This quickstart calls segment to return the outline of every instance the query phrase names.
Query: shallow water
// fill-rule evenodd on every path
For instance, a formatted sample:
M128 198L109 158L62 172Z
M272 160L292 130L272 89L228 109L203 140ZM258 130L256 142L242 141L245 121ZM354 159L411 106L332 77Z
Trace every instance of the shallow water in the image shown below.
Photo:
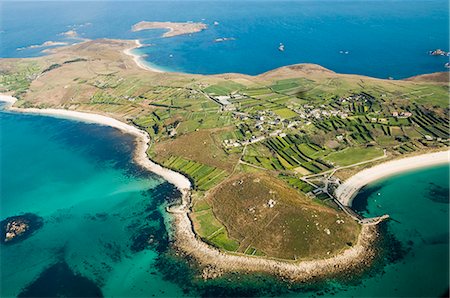
M32 212L44 218L44 226L30 237L19 243L2 246L0 259L1 275L1 297L16 296L41 275L41 280L31 288L27 295L39 295L38 289L46 289L48 296L56 293L44 285L57 271L62 274L61 284L75 280L73 275L79 275L93 283L106 296L171 296L180 295L180 289L172 283L164 281L155 266L159 250L168 247L163 238L166 234L162 216L158 211L158 206L168 197L174 196L174 189L161 179L142 170L132 163L133 138L111 128L46 117L5 113L0 112L1 140L1 202L0 215L1 219L11 216ZM66 295L77 295L81 294L68 287L63 287ZM146 241L150 235L156 235L153 243L148 245ZM87 285L84 294L91 293ZM143 234L147 239L138 239ZM77 283L83 285L81 278Z
M449 282L449 165L445 165L437 167L415 171L388 178L370 185L355 199L354 206L365 216L377 216L389 213L392 219L387 222L388 230L400 243L406 252L402 257L384 268L384 273L373 278L365 280L363 284L364 290L358 289L349 291L348 295L357 295L361 293L366 293L375 296L399 296L406 297L417 296L422 297L443 296L448 289Z
M427 52L439 48L449 51L448 1L440 0L363 1L359 0L325 1L187 1L118 1L48 2L3 1L0 7L0 38L2 42L0 57L24 57L41 55L42 48L16 50L20 48L40 44L46 41L78 41L65 39L60 33L73 29L86 38L108 38L141 39L143 43L155 45L137 51L147 56L146 60L164 69L205 74L231 72L258 74L281 66L299 63L316 63L337 72L361 74L383 78L404 78L419 74L444 71L448 57L431 57ZM209 25L208 29L199 33L171 38L159 38L163 30L131 32L131 26L143 20L152 21L204 22ZM229 41L216 43L215 38L235 38ZM285 52L278 51L278 43L285 43ZM214 21L220 22L216 27Z

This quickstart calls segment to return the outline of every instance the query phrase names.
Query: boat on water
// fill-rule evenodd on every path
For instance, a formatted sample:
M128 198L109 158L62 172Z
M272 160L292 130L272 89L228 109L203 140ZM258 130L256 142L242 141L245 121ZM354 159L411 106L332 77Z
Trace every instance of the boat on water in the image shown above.
M278 49L278 50L283 52L284 50L285 52L285 47L283 43L280 43Z

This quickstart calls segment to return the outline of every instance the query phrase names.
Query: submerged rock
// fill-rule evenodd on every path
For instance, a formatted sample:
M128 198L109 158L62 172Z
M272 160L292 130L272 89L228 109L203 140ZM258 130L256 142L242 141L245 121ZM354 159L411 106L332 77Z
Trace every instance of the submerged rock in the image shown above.
M37 279L26 287L17 297L103 297L101 290L93 281L79 274L75 273L71 270L66 262L60 262L55 264L43 271Z
M432 182L430 182L429 185L427 197L431 200L438 203L449 204L449 188L447 187L443 187Z
M32 235L36 230L40 229L43 225L43 219L35 214L27 213L22 215L17 216L9 217L4 220L2 220L0 224L1 228L1 244L11 244L19 242L24 240Z

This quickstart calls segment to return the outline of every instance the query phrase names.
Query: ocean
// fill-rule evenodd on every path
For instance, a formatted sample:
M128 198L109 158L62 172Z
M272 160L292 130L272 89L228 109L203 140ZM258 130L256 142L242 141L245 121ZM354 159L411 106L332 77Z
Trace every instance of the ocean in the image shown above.
M309 285L296 285L288 284L266 275L248 275L232 274L220 279L206 282L199 278L195 267L169 249L168 217L163 208L179 198L179 193L169 184L158 177L141 169L132 161L133 138L112 128L49 117L0 112L0 150L1 177L0 219L32 212L43 218L43 226L30 237L19 243L1 246L0 263L1 273L0 296L53 296L57 294L68 296L104 295L108 297L213 296L227 295L238 296L282 295L299 297L324 296L441 296L448 289L449 211L449 166L441 166L398 175L369 185L354 199L355 208L365 216L388 214L393 218L384 225L384 238L380 247L384 253L372 270L351 279L332 279Z
M70 1L52 2L1 1L0 6L0 23L1 57L25 57L42 55L42 47L26 48L32 45L40 45L47 41L79 42L61 34L74 29L81 38L108 38L139 39L145 44L151 45L138 50L150 64L165 70L191 73L210 74L233 72L256 75L282 66L299 63L315 63L340 73L360 74L382 78L392 77L398 79L426 73L445 71L444 65L449 57L428 55L428 51L440 48L449 52L449 3L444 0L390 0L382 1L368 0L312 1L306 0L290 1L177 1L90 1L74 2ZM206 30L196 34L166 38L159 37L165 30L131 31L131 25L143 20L184 22L188 21L203 22L210 27ZM224 42L213 42L218 38L232 38ZM277 50L280 43L285 45L284 53Z

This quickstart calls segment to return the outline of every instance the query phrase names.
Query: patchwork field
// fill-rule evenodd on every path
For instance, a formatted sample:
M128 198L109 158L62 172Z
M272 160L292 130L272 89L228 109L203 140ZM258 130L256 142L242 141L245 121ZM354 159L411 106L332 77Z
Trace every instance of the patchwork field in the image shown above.
M162 162L163 161L171 156L178 156L214 167L216 167L231 172L239 159L239 154L229 154L222 148L220 139L217 138L217 135L224 131L228 131L225 129L219 129L217 130L206 130L196 131L190 134L186 134L173 139L157 143L154 149L155 159Z

